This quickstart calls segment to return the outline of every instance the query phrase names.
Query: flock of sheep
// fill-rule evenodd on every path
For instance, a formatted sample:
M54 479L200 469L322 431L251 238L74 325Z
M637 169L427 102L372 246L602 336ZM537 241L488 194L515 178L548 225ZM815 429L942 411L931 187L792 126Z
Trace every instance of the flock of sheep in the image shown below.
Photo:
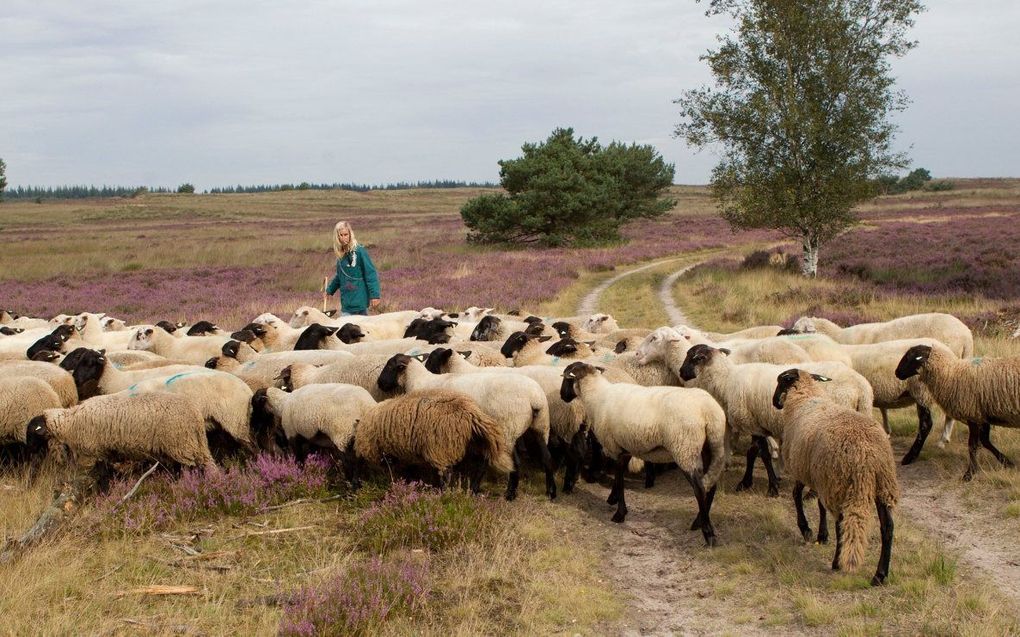
M862 561L871 522L877 511L883 548L872 584L882 584L888 576L898 487L885 410L915 405L919 423L917 437L902 463L915 461L932 427L931 409L937 405L946 413L941 442L948 443L954 419L970 428L967 480L973 475L978 446L988 448L1004 466L1013 464L990 441L990 426L1020 427L1020 359L973 359L973 336L964 323L947 314L926 314L843 328L821 318L802 318L790 329L766 325L728 334L702 332L687 326L622 330L608 314L555 318L500 314L477 306L455 315L434 308L337 319L304 306L287 321L266 313L231 334L204 320L190 326L167 323L132 326L104 314L61 315L47 320L0 312L0 443L8 460L27 463L32 477L46 456L86 470L108 467L111 460L156 458L173 466L204 467L215 472L225 456L247 458L258 452L293 453L301 460L314 449L329 452L354 486L365 464L389 464L444 485L457 478L476 491L490 469L507 475L506 499L516 498L520 467L526 458L543 469L548 498L557 497L556 471L565 468L561 491L570 494L580 475L593 482L608 462L616 465L609 503L617 506L613 522L626 519L625 473L644 469L648 487L663 464L675 465L693 489L699 511L690 526L715 545L711 509L718 482L736 443L749 437L745 473L736 490L750 488L756 459L764 462L770 495L778 494L777 457L791 482L799 529L806 540L812 534L802 506L805 487L818 495L818 542L828 542L827 513L835 515L836 545L832 568L855 569ZM873 419L872 408L881 409L883 426Z

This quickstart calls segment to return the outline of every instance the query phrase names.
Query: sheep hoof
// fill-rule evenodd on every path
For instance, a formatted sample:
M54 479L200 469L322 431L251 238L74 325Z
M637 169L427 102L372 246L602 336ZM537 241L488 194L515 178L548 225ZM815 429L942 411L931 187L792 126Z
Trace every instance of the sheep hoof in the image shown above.
M965 473L962 478L962 481L966 482L970 482L973 478L973 474L971 470L969 468Z
M828 543L828 535L819 534L817 537L816 543L819 544L823 545Z
M777 485L770 485L767 492L767 497L779 497L779 490Z
M715 537L716 536L710 536L705 538L706 540L706 545L709 547L714 547L717 545L717 541Z
M811 542L812 536L811 528L807 527L801 530L802 536L805 542Z
M880 586L885 584L885 576L877 574L871 579L871 586Z
M622 512L618 511L613 516L611 519L613 523L624 523L626 516L626 511Z
M1014 468L1015 466L1014 462L1007 458L1003 458L1002 462L1002 466L1006 468Z
M918 454L911 453L907 453L903 458L900 463L905 466L910 464L916 460Z
M839 561L834 560L831 566L832 570L837 571L841 570L841 568L838 562Z
M947 444L948 441L940 439L936 443L939 448L945 448Z

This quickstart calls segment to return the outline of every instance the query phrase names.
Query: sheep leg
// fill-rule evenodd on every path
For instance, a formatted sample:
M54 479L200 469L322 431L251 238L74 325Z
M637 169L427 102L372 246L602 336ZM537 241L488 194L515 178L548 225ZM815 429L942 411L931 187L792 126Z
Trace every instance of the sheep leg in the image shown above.
M341 460L345 478L353 490L358 490L361 486L361 481L358 475L358 460L354 448L352 439L343 452Z
M741 491L750 489L753 483L753 469L756 457L759 455L759 448L756 441L752 440L752 444L748 449L746 453L746 468L745 473L742 479L736 486L735 491Z
M975 423L968 422L969 431L968 444L968 450L969 462L968 467L963 477L963 481L971 481L975 470L977 469L976 456L980 439L980 434L981 426Z
M767 438L763 436L754 437L759 449L759 454L762 460L766 470L768 478L768 490L767 495L770 497L778 497L780 480L775 471Z
M614 480L612 484L609 496L607 498L607 504L612 505L617 505L619 501L620 496L615 479L615 473L614 475ZM620 460L619 461L619 457L614 463L614 468L618 468Z
M706 510L710 511L716 491L716 486L714 486L709 490L708 490L705 496ZM699 530L703 528L704 524L704 517L700 510L698 515L692 523L690 530Z
M943 447L951 441L954 423L954 420L947 415L944 415L944 423L940 440L938 442L938 447Z
M836 545L835 552L832 563L832 570L841 570L840 562L842 547L842 529L843 515L841 511L837 516L835 521L836 541Z
M699 512L695 522L701 521L700 527L707 545L712 546L716 545L714 529L710 519L710 501L704 489L704 486L702 481L703 477L700 471L690 473L681 469L682 473L692 487L696 499L698 504Z
M981 444L992 453L999 462L1005 467L1013 467L1014 463L998 449L994 446L990 440L990 424L986 423L982 425L980 438Z
M919 403L916 405L919 425L917 435L910 449L902 459L901 464L907 465L913 462L918 456L932 428L932 419L930 410Z
M517 493L520 476L520 468L521 460L517 445L515 445L512 454L513 468L508 477L507 487L505 497L506 501L512 501L517 497Z
M599 477L604 471L604 457L601 445L592 431L588 429L587 438L591 454L591 461L582 473L583 479L588 483L593 483L598 481Z
M611 519L615 523L620 523L624 522L628 511L625 503L624 486L624 478L630 458L630 453L622 452L617 459L616 477L614 484L614 489L618 494L617 510Z
M584 433L578 432L574 436L565 450L565 475L563 485L563 493L568 494L572 492L577 481L579 469L583 457Z
M870 584L875 586L884 584L888 575L894 531L894 526L891 513L887 505L881 501L876 501L877 509L880 523L881 545L881 552L877 570Z
M793 491L793 496L795 505L798 527L805 542L810 541L812 533L804 511L803 500L803 492L805 488L804 484L800 482L796 482Z
M546 493L550 500L555 500L557 490L555 480L555 470L548 446L545 441L541 438L537 432L530 430L525 435L527 436L524 440L532 454L540 458L541 464L545 473Z
M827 511L819 498L818 504L819 514L819 527L816 542L820 544L827 544L829 538L828 534Z
M657 463L647 462L645 464L645 477L644 488L649 489L654 487L656 475L657 475L656 464Z
M887 409L883 408L880 408L880 412L882 417L883 428L887 434L891 434L891 428L889 424Z

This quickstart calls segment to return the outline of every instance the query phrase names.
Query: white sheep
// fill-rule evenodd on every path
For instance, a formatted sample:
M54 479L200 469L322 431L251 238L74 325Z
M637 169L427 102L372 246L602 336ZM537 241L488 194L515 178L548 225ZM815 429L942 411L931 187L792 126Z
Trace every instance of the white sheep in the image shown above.
M48 409L62 408L61 399L47 382L33 376L19 376L17 377L0 377L0 446L12 443L25 443L28 422Z
M242 379L254 391L272 386L283 369L295 363L306 363L310 365L327 365L340 361L352 359L353 355L346 352L327 350L306 350L264 354L253 360L242 363L229 356L223 355L211 358L204 364L208 368L228 372Z
M675 387L646 387L622 383L614 384L603 377L601 368L578 362L568 366L563 372L562 397L567 403L578 397L584 405L588 425L606 453L617 461L617 474L608 503L618 506L612 520L618 523L624 522L627 512L624 494L624 474L630 458L637 457L649 462L666 463L675 461L693 489L699 512L692 529L700 528L708 545L715 545L715 532L709 516L717 482L726 463L726 418L722 408L708 393L701 390Z
M943 343L960 358L969 358L973 356L974 348L972 332L964 323L954 316L942 313L926 313L902 317L883 322L859 324L843 328L824 318L812 317L801 317L794 324L793 329L803 333L819 332L829 336L838 342L849 344L864 344L913 338L934 338Z
M550 432L548 402L540 385L529 377L490 372L464 375L436 375L427 370L421 361L406 355L399 354L392 357L383 368L377 382L380 390L392 392L402 389L407 392L441 389L459 391L469 396L500 425L504 433L508 447L514 450L514 471L510 474L506 496L509 501L516 497L519 478L519 455L516 448L518 440L528 433L528 440L538 452L546 475L546 492L551 500L557 496L553 468L547 445Z
M31 361L0 361L0 378L13 378L27 376L31 376L44 381L55 391L60 399L62 407L69 407L78 403L79 399L78 391L73 378L71 374L57 366L50 363Z
M284 389L293 390L312 384L337 383L353 385L363 388L378 402L394 396L393 391L385 391L378 386L379 376L392 356L383 354L352 357L318 367L309 364L295 363L281 369L277 377Z
M98 396L70 408L46 410L29 423L26 440L31 450L40 451L52 442L67 445L78 468L90 469L100 460L123 458L138 460L157 459L191 467L196 466L217 470L207 443L205 424L201 411L190 397L166 392L155 392L133 395L128 391L106 396Z
M766 436L782 440L784 419L772 406L773 385L778 374L789 367L762 363L734 364L724 351L703 344L692 346L678 374L687 387L697 387L707 390L724 408L730 433L751 435L753 442L746 455L747 463L745 474L736 490L743 490L752 487L755 456L760 455L765 465L769 480L768 495L778 496L779 479L775 472ZM842 363L830 362L814 362L798 366L812 373L822 374L834 380L825 385L826 394L835 402L870 417L873 404L872 388L865 378Z
M134 329L128 348L134 350L144 350L151 351L167 358L185 361L191 363L201 365L211 357L219 355L223 344L230 340L230 336L185 336L176 338L162 328L151 325L144 325Z

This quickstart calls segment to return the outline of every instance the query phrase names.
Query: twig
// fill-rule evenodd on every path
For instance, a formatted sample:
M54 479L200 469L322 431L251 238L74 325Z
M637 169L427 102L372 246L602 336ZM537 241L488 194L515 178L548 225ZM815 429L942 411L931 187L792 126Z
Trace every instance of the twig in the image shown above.
M344 496L340 495L334 495L328 497L319 499L309 498L301 498L281 504L267 507L262 511L273 511L301 504L310 503L322 503L340 499Z
M299 531L312 529L317 527L314 525L307 526L304 526L270 530L266 531L249 532L231 539L240 539L248 537L268 535L273 535Z
M116 597L120 598L129 595L134 594L164 596L165 595L197 595L201 593L198 588L193 586L151 585L117 593Z
M160 464L157 460L151 468L142 475L127 494L120 499L118 506L124 503L136 493L143 481L155 471L159 466Z
M191 557L195 557L201 555L201 553L193 548L185 545L180 545L170 542L170 546L181 551L185 553Z

